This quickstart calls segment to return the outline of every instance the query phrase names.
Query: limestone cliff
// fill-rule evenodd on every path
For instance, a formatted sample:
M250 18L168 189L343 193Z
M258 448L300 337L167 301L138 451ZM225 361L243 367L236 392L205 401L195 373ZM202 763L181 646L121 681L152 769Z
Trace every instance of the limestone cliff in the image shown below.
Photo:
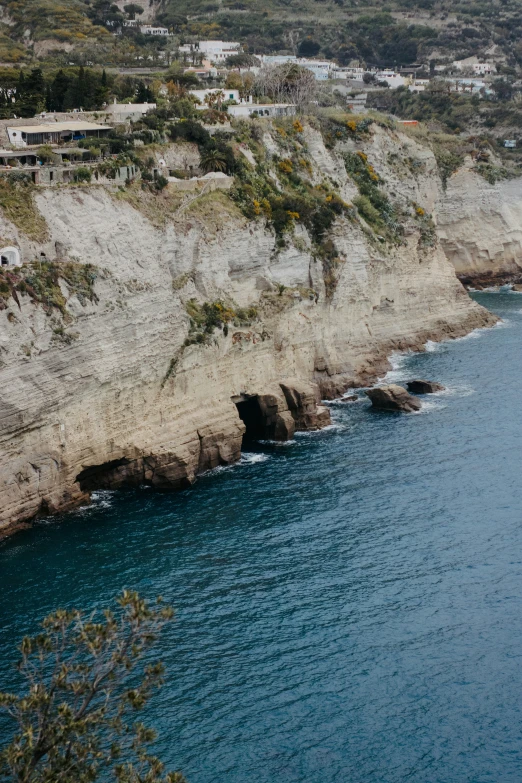
M60 279L56 306L26 286L3 298L0 314L0 527L7 528L38 513L65 509L85 499L92 487L148 482L159 488L188 486L204 470L238 459L250 400L257 400L257 421L274 437L290 437L295 427L322 427L329 414L316 405L314 388L329 398L349 387L370 382L387 367L387 356L393 349L420 348L428 340L455 337L496 320L468 298L426 217L440 210L440 183L433 154L407 137L377 127L359 139L341 141L334 149L327 149L318 130L305 128L299 142L311 181L336 190L348 204L358 192L342 158L346 152L364 152L403 217L401 241L386 243L356 210L338 217L328 234L338 251L334 272L326 276L324 262L314 248L308 231L298 223L280 242L263 216L248 220L229 196L218 192L178 202L168 190L156 196L92 186L38 189L35 203L48 228L34 240L3 215L0 232L6 243L18 245L25 261L46 257L60 264L94 265L88 292L79 290L72 272ZM236 313L202 334L197 325L197 314L217 301ZM275 179L278 171L269 160L278 150L278 136L269 126L265 133L264 152ZM474 234L463 216L458 230L464 239ZM447 217L444 248L451 242ZM455 177L450 194L459 188Z
M509 282L522 282L522 178L508 179L490 184L474 171L468 158L464 166L449 179L446 193L440 198L437 207L438 234L445 253L454 266L460 279L469 284L489 284Z

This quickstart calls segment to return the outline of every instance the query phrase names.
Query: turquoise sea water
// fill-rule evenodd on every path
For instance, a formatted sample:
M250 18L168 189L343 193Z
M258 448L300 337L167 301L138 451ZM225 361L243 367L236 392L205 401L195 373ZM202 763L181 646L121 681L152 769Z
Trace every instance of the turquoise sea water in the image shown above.
M522 781L521 691L522 593L522 295L482 293L475 298L505 319L502 325L397 361L391 379L427 378L444 382L448 392L429 397L421 414L403 415L373 413L367 401L332 405L335 426L320 433L299 435L291 445L252 445L238 466L205 475L193 489L179 494L157 494L150 490L98 493L92 507L42 522L0 546L0 689L11 686L13 646L47 612L60 605L86 607L105 604L125 585L151 597L161 594L177 608L177 620L159 643L168 681L150 708L148 718L160 730L159 755L195 783L514 783Z

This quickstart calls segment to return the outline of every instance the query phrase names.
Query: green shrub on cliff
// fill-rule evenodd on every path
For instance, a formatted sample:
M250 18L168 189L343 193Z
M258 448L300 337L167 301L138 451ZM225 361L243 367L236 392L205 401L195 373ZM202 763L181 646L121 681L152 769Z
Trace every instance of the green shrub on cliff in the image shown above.
M78 167L74 172L73 177L75 182L80 183L90 183L91 181L92 174L90 169L86 167Z
M180 772L165 772L163 764L149 752L156 733L138 720L140 712L163 681L163 667L160 661L150 661L150 649L164 625L172 619L173 611L159 600L153 608L136 593L124 591L113 608L86 614L76 610L58 610L44 619L41 632L33 637L25 637L20 645L21 658L18 669L26 689L20 694L0 692L0 707L14 723L14 736L0 751L0 778L19 783L48 783L111 780L121 783L185 783Z
M31 182L27 174L23 172L13 172L7 177L0 177L0 208L5 218L15 225L23 235L37 242L44 242L48 235L48 228L44 218L37 208L34 197L35 187Z
M249 325L258 318L257 308L253 306L242 308L233 308L220 300L200 304L193 298L186 303L185 308L190 318L189 335L185 341L184 346L207 343L216 328L221 328L226 336L229 325L242 326Z
M101 271L91 264L82 264L71 261L62 263L47 261L41 261L19 267L0 267L0 298L5 301L10 295L20 305L19 296L28 296L33 302L41 305L49 315L53 310L59 310L62 315L67 316L66 301L60 286L60 279L65 282L71 295L75 295L84 306L89 301L98 302L94 289L94 284Z
M354 201L359 213L374 231L389 241L395 243L400 243L403 232L403 228L398 218L397 211L381 188L383 182L363 152L348 152L344 154L345 169L357 186L360 194Z

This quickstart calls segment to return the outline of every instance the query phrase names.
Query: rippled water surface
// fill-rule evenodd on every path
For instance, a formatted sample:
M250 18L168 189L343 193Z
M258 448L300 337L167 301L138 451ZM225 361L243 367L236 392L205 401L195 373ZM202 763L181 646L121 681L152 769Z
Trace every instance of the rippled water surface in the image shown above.
M522 295L482 294L475 298L505 319L503 325L398 361L392 379L423 377L444 382L449 391L430 397L420 415L372 414L367 401L332 405L336 426L318 434L303 434L288 446L259 445L244 457L240 465L205 476L194 489L174 496L149 490L99 494L94 505L19 534L0 547L1 602L0 688L10 686L12 649L23 633L35 630L39 618L58 605L104 605L125 585L152 597L160 593L177 607L179 617L160 642L168 678L148 717L161 731L160 755L195 783L403 783L520 783L522 779L521 695L522 479Z

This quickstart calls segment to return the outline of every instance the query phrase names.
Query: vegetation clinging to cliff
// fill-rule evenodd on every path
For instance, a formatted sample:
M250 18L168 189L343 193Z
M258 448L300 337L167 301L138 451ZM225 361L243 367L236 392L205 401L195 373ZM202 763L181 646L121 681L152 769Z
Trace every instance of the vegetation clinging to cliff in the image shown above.
M37 242L44 242L48 235L48 228L44 218L39 211L35 202L35 187L24 173L14 172L6 177L0 177L0 207L6 219L12 223L24 234L29 238Z
M85 305L87 301L98 302L94 289L94 284L99 274L99 270L93 264L82 264L71 261L63 262L42 261L20 267L0 267L0 309L5 309L7 305L7 298L12 297L20 308L20 295L26 295L36 304L40 304L49 315L54 309L59 310L62 315L67 316L66 305L66 300L60 286L60 280L64 281L71 295L76 295L80 302Z
M381 188L382 180L368 160L367 156L360 151L355 153L350 152L344 153L344 159L346 171L356 184L360 194L354 201L359 213L372 228L390 242L399 243L403 234L403 227L399 221L397 211Z
M233 308L220 300L199 304L196 299L190 299L186 304L186 310L190 318L190 328L189 335L185 342L185 346L207 342L216 328L222 328L225 334L228 334L228 326L231 322L237 326L247 325L257 318L257 309L253 306L246 308Z

